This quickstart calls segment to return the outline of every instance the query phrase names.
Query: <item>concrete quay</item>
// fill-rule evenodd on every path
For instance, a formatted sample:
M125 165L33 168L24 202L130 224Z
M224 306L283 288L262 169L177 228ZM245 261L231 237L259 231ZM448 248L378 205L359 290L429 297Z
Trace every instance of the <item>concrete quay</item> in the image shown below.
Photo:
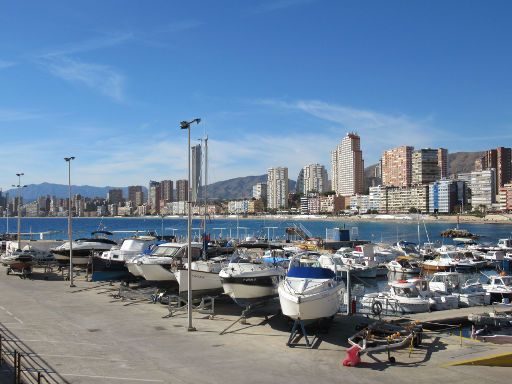
M485 355L512 352L512 347L497 346L464 339L461 346L459 337L433 333L427 334L423 344L411 352L407 350L392 351L396 364L388 362L386 353L362 357L362 363L356 367L342 367L341 362L346 356L347 338L354 333L356 325L369 320L361 316L337 316L330 329L312 349L288 347L289 323L279 315L257 313L244 324L237 323L223 335L218 334L238 318L241 310L225 298L217 300L213 320L204 314L194 313L195 332L187 332L187 318L185 313L167 319L168 309L163 304L114 299L111 295L117 292L118 285L91 283L79 278L75 280L76 288L72 288L56 274L45 280L35 273L32 280L6 275L4 267L0 267L0 334L38 357L47 368L56 373L50 375L53 383L268 383L390 383L405 382L426 383L441 382L490 383L507 382L511 372L509 368L479 366L448 366L449 363ZM0 376L1 384L7 381L4 371Z

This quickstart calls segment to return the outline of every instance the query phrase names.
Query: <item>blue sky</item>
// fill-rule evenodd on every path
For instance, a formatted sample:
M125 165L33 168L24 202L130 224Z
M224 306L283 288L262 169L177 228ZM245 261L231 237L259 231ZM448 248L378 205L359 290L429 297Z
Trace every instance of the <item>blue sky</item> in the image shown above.
M0 127L1 137L0 187L5 189L17 182L16 172L24 172L23 184L44 182L67 183L67 167L62 157L74 155L73 183L101 186L147 185L148 179L186 179L186 132L179 129L180 120L202 117L202 123L191 128L194 142L206 133L209 137L209 175L212 182L240 176L264 174L270 166L287 166L293 179L303 165L319 162L329 167L330 152L349 130L360 133L365 164L375 163L384 150L401 145L445 147L451 152L481 150L501 145L512 146L512 52L510 48L512 3L505 1L359 1L286 0L264 1L46 1L0 1Z

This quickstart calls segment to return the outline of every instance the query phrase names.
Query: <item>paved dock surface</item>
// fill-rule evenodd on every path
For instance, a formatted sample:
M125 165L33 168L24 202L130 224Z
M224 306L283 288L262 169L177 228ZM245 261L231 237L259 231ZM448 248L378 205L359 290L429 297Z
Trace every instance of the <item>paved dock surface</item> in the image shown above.
M355 332L355 325L366 319L359 317L337 316L328 333L321 335L321 341L312 349L287 347L289 323L279 315L272 316L272 309L266 318L262 312L248 319L247 325L237 323L224 335L218 334L236 320L241 311L226 298L216 302L216 314L212 320L205 314L194 313L195 332L187 332L186 314L165 318L168 313L166 305L116 300L111 296L119 287L76 279L77 288L69 288L69 284L56 276L47 281L36 275L32 280L6 275L4 267L0 267L0 332L8 334L24 348L39 357L47 368L55 372L51 375L53 382L82 383L271 383L392 383L413 381L417 383L453 382L476 383L508 383L511 372L510 368L462 366L446 366L447 363L483 355L510 352L512 347L495 346L464 339L461 347L459 337L436 334L429 334L423 345L409 354L409 350L392 351L396 364L388 363L386 353L371 357L365 355L361 364L355 368L343 367L340 362L346 357L347 337ZM5 378L0 372L0 382L6 382Z

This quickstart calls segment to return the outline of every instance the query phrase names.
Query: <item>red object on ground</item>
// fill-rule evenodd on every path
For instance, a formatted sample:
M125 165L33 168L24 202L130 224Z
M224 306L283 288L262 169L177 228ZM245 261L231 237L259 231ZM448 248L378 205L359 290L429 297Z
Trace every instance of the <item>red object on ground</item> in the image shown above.
M359 355L359 352L362 348L357 345L355 345L346 350L347 354L346 358L342 361L343 366L350 366L354 367L355 366L361 362L361 359Z

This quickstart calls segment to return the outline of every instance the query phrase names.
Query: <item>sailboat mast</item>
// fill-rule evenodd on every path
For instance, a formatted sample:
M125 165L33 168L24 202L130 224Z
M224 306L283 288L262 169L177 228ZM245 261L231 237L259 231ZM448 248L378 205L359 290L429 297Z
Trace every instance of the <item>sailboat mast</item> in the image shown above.
M204 208L203 231L203 253L205 260L207 255L207 235L206 230L207 212L208 208L207 201L207 192L208 178L207 180L208 172L208 143L208 136L206 136L204 140L204 183Z

